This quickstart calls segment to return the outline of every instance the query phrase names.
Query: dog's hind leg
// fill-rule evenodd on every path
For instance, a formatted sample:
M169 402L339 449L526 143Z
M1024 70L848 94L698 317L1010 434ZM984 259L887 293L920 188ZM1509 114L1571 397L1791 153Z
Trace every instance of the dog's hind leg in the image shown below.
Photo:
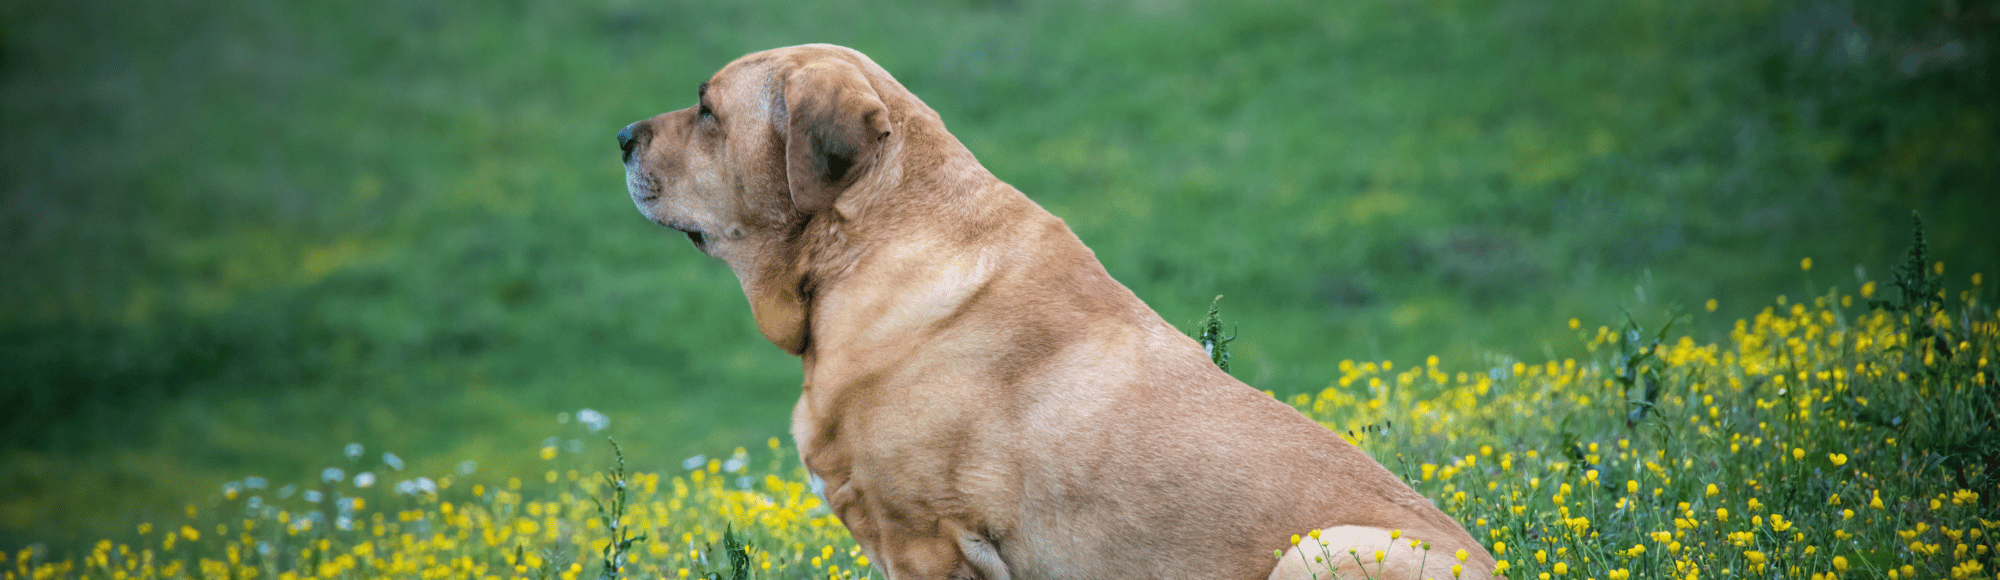
M991 539L965 528L962 524L948 521L944 523L945 529L956 538L959 550L966 562L983 580L1011 580L1011 575L1005 563L1001 558L996 545Z
M1318 538L1302 537L1300 542L1281 556L1269 578L1273 580L1413 580L1454 577L1451 566L1458 563L1452 550L1436 546L1426 550L1420 542L1427 539L1398 534L1386 529L1366 526L1337 526L1319 530ZM1467 565L1457 577L1463 580L1491 578L1489 568L1481 571Z

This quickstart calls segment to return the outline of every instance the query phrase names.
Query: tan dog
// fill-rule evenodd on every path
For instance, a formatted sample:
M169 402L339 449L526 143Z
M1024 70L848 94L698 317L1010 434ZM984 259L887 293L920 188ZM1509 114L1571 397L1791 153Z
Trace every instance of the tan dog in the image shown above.
M763 335L803 362L804 382L791 427L805 465L824 482L828 504L873 561L893 579L1308 578L1331 578L1327 566L1339 563L1342 578L1450 578L1456 550L1467 551L1463 578L1488 578L1495 561L1459 525L1363 453L1299 412L1219 371L1200 348L1112 278L1063 222L991 174L946 130L938 115L871 60L853 49L809 44L751 54L731 63L698 90L699 105L631 124L620 133L630 195L649 220L686 233L698 249L729 264L740 281ZM1323 528L1320 540L1294 549L1289 537ZM1412 538L1429 542L1428 553L1410 548Z

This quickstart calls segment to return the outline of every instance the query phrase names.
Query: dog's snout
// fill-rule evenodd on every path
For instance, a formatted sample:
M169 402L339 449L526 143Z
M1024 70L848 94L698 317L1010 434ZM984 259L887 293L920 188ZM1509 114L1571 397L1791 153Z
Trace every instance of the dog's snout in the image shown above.
M623 161L629 163L631 160L632 154L639 140L645 137L648 131L642 121L630 124L621 129L617 135L620 148L623 154Z

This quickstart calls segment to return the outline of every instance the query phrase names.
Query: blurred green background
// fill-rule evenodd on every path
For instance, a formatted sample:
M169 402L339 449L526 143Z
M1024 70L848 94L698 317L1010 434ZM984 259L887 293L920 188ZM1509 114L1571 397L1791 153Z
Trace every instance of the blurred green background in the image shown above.
M625 123L692 103L695 85L737 55L782 45L828 41L862 49L928 102L989 168L1068 221L1113 273L1174 323L1190 327L1217 294L1237 331L1235 374L1281 394L1326 388L1340 359L1415 361L1437 354L1455 371L1578 353L1568 319L1615 325L1626 309L1655 325L1678 308L1709 338L1783 294L1884 279L1909 243L1910 211L1921 211L1955 290L1975 271L1999 275L1996 1L1357 0L1344 2L1040 1L750 2L389 0L384 2L8 1L0 4L0 196L0 550L128 533L135 522L169 517L246 475L309 482L351 442L408 460L408 473L442 475L473 459L484 476L539 475L544 440L582 434L563 414L597 409L640 470L781 436L799 384L797 363L760 338L730 272L636 214L625 193L613 134Z

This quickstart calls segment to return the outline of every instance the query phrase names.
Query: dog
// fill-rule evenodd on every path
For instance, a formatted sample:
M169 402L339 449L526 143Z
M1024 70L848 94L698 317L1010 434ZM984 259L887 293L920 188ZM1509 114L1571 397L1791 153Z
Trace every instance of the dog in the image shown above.
M1462 557L1462 578L1489 578L1495 561L1460 525L1365 454L1320 424L1218 369L1204 351L1114 279L1064 222L985 169L927 105L859 51L832 45L801 45L748 54L728 64L696 90L696 105L633 123L618 133L630 196L645 218L685 234L698 250L729 265L740 283L762 336L803 363L802 393L792 415L792 434L804 464L823 484L827 504L879 569L892 579L1321 578L1449 578Z

